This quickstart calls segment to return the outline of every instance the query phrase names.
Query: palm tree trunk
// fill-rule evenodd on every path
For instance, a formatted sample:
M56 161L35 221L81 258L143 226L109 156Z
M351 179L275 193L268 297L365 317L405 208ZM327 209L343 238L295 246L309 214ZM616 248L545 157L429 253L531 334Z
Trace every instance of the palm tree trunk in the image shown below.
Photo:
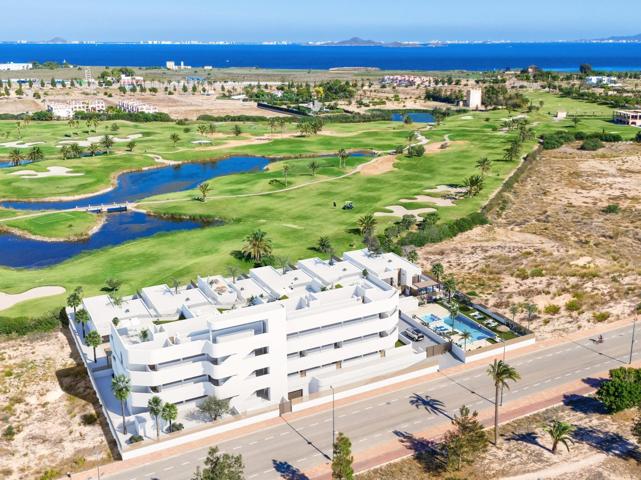
M497 382L495 385L495 406L494 425L495 429L494 436L494 442L495 446L498 446L498 436L499 414L499 385Z
M157 436L157 440L159 440L159 421L158 416L155 417L156 423L156 428Z
M127 435L127 431L125 418L124 409L124 403L125 402L121 401L121 413L123 421L123 432L126 436Z
M94 347L93 350L94 363L96 363L97 362L96 357L96 347Z
M553 441L552 449L552 453L555 454L557 453L558 441L556 440Z

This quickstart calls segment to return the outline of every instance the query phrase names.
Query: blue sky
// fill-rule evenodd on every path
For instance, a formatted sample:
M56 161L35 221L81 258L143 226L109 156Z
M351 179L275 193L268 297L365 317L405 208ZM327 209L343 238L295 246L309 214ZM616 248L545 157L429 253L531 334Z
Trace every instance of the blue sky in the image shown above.
M26 2L12 1L3 6L3 24L0 40L46 40L55 36L71 39L108 41L153 39L190 40L270 41L283 40L295 41L338 40L354 36L381 40L502 40L543 40L593 38L613 35L641 33L641 9L636 0L536 0L529 2L518 0L323 0L316 2L305 0L247 0L234 2L213 0L58 0L54 1L38 1L35 8L28 7Z

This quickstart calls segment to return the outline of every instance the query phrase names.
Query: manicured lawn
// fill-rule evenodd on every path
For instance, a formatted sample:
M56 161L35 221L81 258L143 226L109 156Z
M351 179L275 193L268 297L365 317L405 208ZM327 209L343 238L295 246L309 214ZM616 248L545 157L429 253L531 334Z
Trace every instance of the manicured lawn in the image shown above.
M66 239L79 237L85 235L96 225L98 218L96 215L79 211L71 212L57 212L39 216L6 221L1 224L5 224L10 227L16 228L37 236L61 239Z

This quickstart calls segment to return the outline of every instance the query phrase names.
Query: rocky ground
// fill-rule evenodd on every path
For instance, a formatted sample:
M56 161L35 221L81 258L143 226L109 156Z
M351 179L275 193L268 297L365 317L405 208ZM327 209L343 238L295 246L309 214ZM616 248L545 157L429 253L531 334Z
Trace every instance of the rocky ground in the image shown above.
M641 297L641 144L615 144L596 152L579 151L574 145L543 154L515 186L503 208L491 215L492 225L476 228L449 241L423 248L420 252L422 266L429 270L431 264L441 262L455 277L461 290L476 296L477 300L510 317L510 307L527 302L536 304L540 312L531 319L530 325L540 338L544 338L586 327L594 323L630 319ZM520 312L515 316L520 323L528 324L527 313ZM618 213L605 213L607 205L618 205Z
M98 410L96 398L85 371L79 360L70 354L71 349L67 338L62 332L0 340L0 478L8 480L57 478L66 472L87 468L97 462L112 458L111 446L107 444L103 428L107 428Z

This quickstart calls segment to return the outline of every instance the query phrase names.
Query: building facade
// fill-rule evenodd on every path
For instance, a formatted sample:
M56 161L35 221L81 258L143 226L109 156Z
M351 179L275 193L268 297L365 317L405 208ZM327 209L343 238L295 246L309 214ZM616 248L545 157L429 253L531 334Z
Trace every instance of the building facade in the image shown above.
M30 70L34 67L32 63L15 63L11 62L9 63L0 63L0 71L19 71Z
M144 412L151 397L156 394L166 402L176 403L192 401L210 395L229 400L233 410L240 413L275 405L333 387L349 384L402 369L426 358L409 349L396 349L399 331L400 287L420 277L420 268L393 254L374 255L365 250L345 253L344 260L326 261L315 258L300 261L292 269L254 268L243 278L225 278L219 275L197 278L191 285L172 288L166 285L145 288L117 305L106 295L84 299L83 308L88 312L91 326L110 342L113 375L123 374L131 379L132 391L127 401L131 414Z
M152 105L133 100L123 100L118 102L118 108L126 112L135 113L158 113L158 108Z
M632 126L641 127L641 110L631 110L627 111L623 110L616 110L613 115L613 122Z
M466 105L469 109L474 110L478 110L482 108L482 89L478 88L473 88L468 90L466 96Z
M62 119L68 119L73 118L75 112L93 112L100 113L106 111L106 106L103 100L97 99L99 100L85 101L73 101L65 103L60 103L52 102L47 104L47 109L54 117Z

